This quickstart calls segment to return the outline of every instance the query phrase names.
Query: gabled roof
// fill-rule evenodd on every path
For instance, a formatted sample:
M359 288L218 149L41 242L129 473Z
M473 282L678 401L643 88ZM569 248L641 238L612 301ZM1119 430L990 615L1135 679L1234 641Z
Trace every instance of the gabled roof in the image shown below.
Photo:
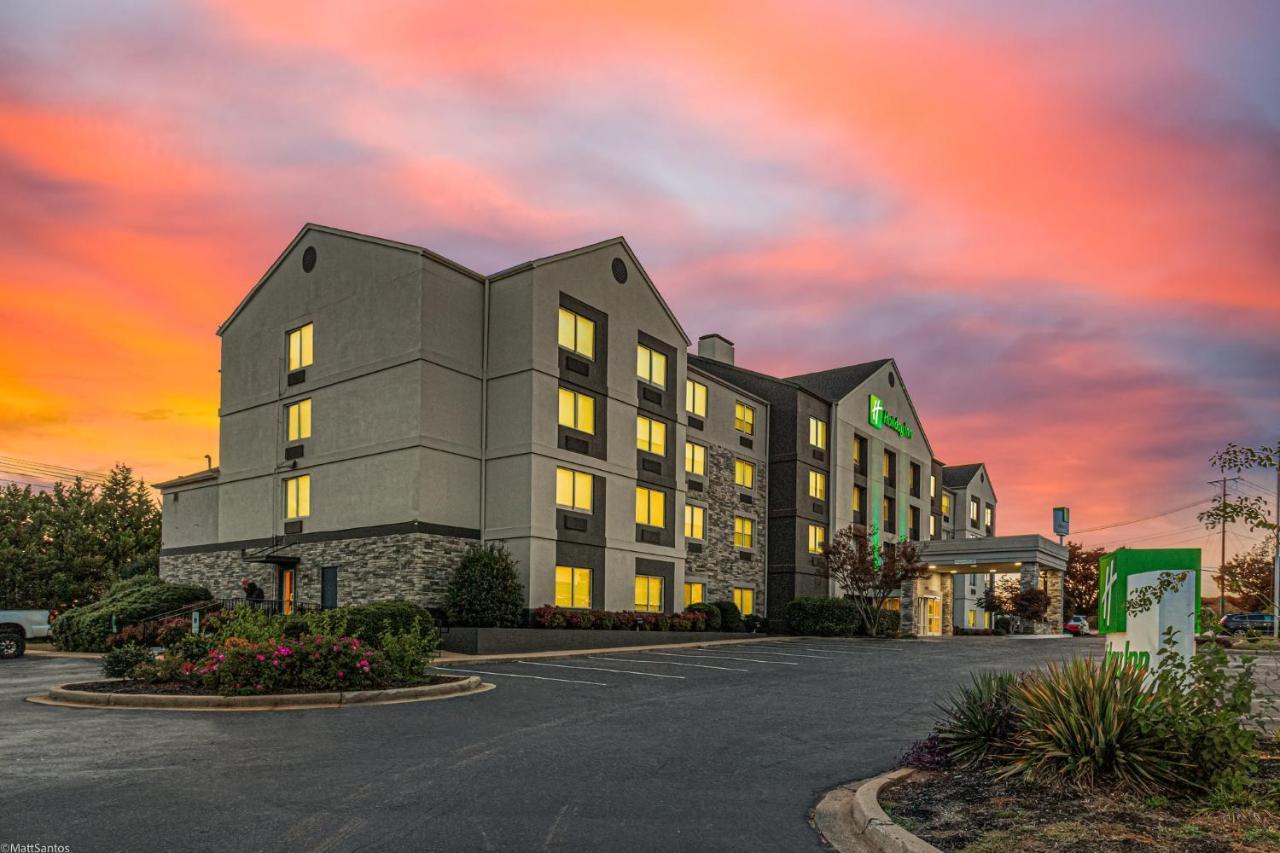
M983 463L972 463L962 465L946 466L942 467L942 480L944 487L955 489L965 489L983 467Z
M741 395L768 407L770 403L762 396L724 377L698 366L693 360L698 356L688 355L688 370L696 375L725 387Z
M217 334L221 336L230 325L246 307L284 260L308 233L317 232L344 237L419 254L480 282L485 281L484 276L427 248L314 223L306 223L299 232L244 297L229 316L217 329Z
M624 251L688 346L692 343L678 319L623 236L617 236L588 245L524 262L487 276L489 281L494 281L548 264L596 251L611 246L619 246Z
M885 358L873 361L788 377L788 381L798 384L830 402L838 402L867 380L877 371L892 360Z

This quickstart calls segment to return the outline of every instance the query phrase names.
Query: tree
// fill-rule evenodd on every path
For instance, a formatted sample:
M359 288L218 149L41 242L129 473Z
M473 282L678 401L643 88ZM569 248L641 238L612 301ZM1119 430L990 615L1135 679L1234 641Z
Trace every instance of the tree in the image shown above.
M1266 499L1260 496L1238 495L1219 495L1214 498L1211 508L1199 514L1198 518L1210 531L1223 524L1243 522L1253 531L1259 529L1275 533L1278 521L1271 519ZM1237 474L1254 469L1276 469L1280 462L1280 443L1274 446L1244 447L1229 443L1226 448L1211 457L1210 464L1222 471L1231 470Z
M1270 610L1273 598L1272 588L1275 553L1275 543L1263 541L1253 548L1228 560L1222 568L1221 574L1223 587L1231 604L1242 611L1250 612Z
M1042 621L1051 602L1049 594L1045 590L1038 588L1021 589L1012 597L1011 604L1013 614L1027 621L1036 622Z
M906 585L928 574L927 566L919 560L917 547L908 540L894 545L885 544L881 547L879 565L872 545L866 534L850 525L836 532L824 551L824 560L830 576L845 593L855 606L862 624L866 626L870 636L877 636L880 629L880 615L888 598L899 593Z
M517 574L514 559L502 543L469 545L450 581L447 592L447 615L451 625L471 627L513 627L519 624L525 600L524 589Z
M145 483L135 478L128 466L116 465L102 486L90 486L79 478L69 483L56 482L50 491L41 492L12 485L0 491L0 607L62 609L96 600L113 582L133 574L157 571L160 539L160 513Z
M1069 615L1077 613L1092 614L1096 613L1098 601L1099 561L1106 552L1104 548L1085 549L1077 542L1068 542L1068 558L1063 580L1064 612Z
M1021 590L1019 578L1008 575L1000 577L994 584L985 588L979 599L979 607L985 611L994 615L1010 616L1015 615L1015 601Z

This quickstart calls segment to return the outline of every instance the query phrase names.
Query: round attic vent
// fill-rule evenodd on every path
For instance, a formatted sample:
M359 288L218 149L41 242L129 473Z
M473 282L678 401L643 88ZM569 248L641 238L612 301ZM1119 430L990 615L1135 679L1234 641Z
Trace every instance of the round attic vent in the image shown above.
M317 253L315 247L309 246L304 251L302 259L302 267L305 272L309 273L314 269L317 258Z
M894 374L891 371L888 375L888 384L893 388L896 384L896 379Z
M616 281L620 284L626 283L628 276L628 270L624 261L620 258L615 258L612 262L612 274Z

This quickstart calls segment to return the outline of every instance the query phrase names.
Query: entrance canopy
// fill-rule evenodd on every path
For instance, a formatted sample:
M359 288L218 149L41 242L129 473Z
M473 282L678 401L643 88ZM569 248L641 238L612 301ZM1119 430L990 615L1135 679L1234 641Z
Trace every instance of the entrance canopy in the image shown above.
M931 540L921 543L920 557L931 569L965 574L972 573L1014 573L1025 574L1028 567L1060 572L1065 571L1067 562L1067 548L1044 537L1035 534L1029 535L958 539Z

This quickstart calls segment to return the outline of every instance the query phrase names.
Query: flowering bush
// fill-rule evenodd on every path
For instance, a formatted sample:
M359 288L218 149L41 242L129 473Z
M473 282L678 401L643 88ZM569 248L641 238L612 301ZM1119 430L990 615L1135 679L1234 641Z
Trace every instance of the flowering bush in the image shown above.
M706 631L707 619L705 612L687 611L681 614L671 614L647 612L583 610L544 606L532 610L530 616L530 625L537 628L666 631Z
M191 617L188 615L172 617L129 625L116 634L107 637L106 644L109 649L129 644L136 644L149 647L169 645L183 635L191 633Z
M334 638L316 634L291 640L272 640L265 642L229 642L210 650L202 663L196 664L186 673L206 686L226 695L242 695L259 693L373 689L394 684L392 669L383 654L357 638L347 637Z

